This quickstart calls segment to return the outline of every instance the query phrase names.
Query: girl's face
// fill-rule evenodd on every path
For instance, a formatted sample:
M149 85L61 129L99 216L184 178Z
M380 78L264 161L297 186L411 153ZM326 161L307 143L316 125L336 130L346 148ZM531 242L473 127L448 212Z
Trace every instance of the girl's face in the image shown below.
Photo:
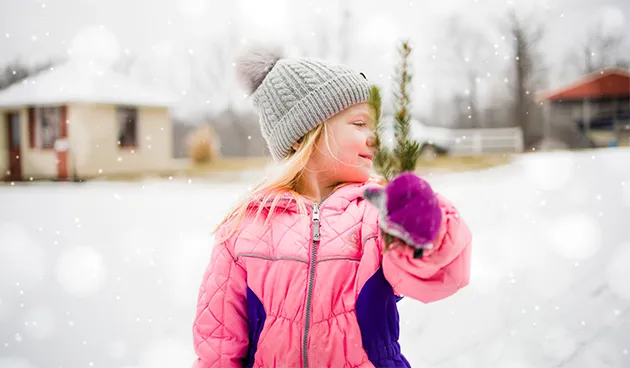
M315 149L309 163L309 169L317 171L322 179L332 183L351 182L363 182L369 179L373 163L374 149L373 145L375 136L372 128L370 107L366 102L351 107L334 116L326 122L327 128L315 144Z

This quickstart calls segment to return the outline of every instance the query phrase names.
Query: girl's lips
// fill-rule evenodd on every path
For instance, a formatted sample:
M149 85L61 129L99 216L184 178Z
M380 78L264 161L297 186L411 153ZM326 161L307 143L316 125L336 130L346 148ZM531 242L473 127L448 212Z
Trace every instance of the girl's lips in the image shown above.
M366 159L371 160L373 160L373 156L372 155L368 155L360 154L359 156Z

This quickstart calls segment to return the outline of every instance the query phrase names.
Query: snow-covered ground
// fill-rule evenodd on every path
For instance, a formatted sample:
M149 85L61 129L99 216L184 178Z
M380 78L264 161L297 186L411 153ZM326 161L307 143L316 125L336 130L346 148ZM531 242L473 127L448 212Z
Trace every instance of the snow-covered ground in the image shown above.
M400 304L403 350L414 367L490 367L515 368L566 367L630 367L630 150L615 150L527 155L508 166L475 173L433 175L428 177L436 189L456 203L475 234L471 285L447 300L428 305L405 299ZM5 184L0 186L0 368L68 368L91 367L122 368L160 368L189 367L193 360L191 333L197 290L211 247L210 231L238 195L245 191L249 182L220 184L185 180L173 181Z

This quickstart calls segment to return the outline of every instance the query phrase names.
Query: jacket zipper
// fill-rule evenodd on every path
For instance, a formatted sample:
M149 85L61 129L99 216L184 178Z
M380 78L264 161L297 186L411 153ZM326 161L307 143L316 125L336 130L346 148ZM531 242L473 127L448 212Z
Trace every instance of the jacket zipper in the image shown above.
M311 261L309 271L305 321L305 326L302 343L303 368L308 368L308 339L310 327L311 313L312 299L315 271L317 248L317 246L320 240L320 204L316 203L313 205L312 220L312 228Z

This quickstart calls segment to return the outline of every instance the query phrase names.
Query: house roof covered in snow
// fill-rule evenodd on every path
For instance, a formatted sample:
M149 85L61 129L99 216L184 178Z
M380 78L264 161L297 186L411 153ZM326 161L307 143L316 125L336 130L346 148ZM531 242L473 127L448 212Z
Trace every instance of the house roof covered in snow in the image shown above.
M45 105L75 103L90 103L156 107L171 107L176 101L174 96L146 86L122 74L116 73L109 68L90 63L72 61L42 72L26 79L0 92L0 107L15 107L31 105Z
M560 89L542 93L538 96L540 100L557 101L565 101L591 99L618 98L626 98L630 97L630 72L622 69L614 68L610 69L606 69L589 74L568 86Z

